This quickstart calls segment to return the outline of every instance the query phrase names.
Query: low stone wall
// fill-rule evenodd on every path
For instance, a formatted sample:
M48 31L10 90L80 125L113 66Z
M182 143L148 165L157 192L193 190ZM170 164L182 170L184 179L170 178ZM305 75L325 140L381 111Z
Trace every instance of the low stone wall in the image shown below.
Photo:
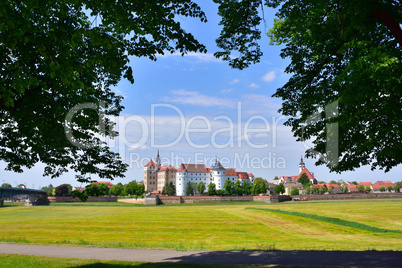
M51 203L55 203L74 202L82 202L77 196L76 198L70 197L48 197L49 202ZM88 202L117 202L117 197L110 197L106 196L108 197L88 197L87 203Z
M178 204L183 203L182 200L183 199L179 196L158 196L159 200L159 204Z
M117 201L120 202L135 204L144 204L145 202L145 198L136 198L138 199L132 198L122 198L117 200Z
M144 201L144 205L158 205L160 201L158 197L159 196L149 196L145 197Z
M281 196L253 196L253 201L257 202L272 203L277 203L286 201L290 201L293 199L289 196L285 195Z
M299 199L305 198L308 200L333 200L338 199L336 200L349 199L375 199L396 198L402 198L402 193L348 193L346 194L321 194L305 195L289 196L292 198L301 198Z
M183 198L182 196L183 202L184 203L216 203L237 202L248 202L253 201L253 197L251 196L199 196L201 197L195 196L184 196Z

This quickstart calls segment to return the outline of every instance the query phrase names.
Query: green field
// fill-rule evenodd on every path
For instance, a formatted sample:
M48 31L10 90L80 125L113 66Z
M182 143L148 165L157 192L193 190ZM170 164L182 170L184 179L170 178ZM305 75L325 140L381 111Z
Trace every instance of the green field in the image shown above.
M104 268L168 268L172 267L179 268L222 268L220 267L241 268L263 267L272 268L297 268L302 266L262 265L233 265L211 264L198 264L190 263L192 264L180 263L149 263L139 262L117 261L111 261L88 259L65 258L32 256L9 254L0 254L0 262L2 268L28 267L31 268L42 268L44 267L49 268L76 267L95 268L97 267ZM317 268L319 268L323 266L315 266ZM333 268L337 267L331 266Z
M0 242L72 245L126 248L155 248L185 250L195 249L202 250L239 250L248 249L283 250L402 250L402 200L359 200L341 201L330 201L302 202L296 203L288 202L277 204L264 204L260 203L234 204L155 206L132 205L116 203L59 204L47 206L30 207L20 206L7 206L0 209Z
M256 267L254 266L228 266L222 265L200 264L188 264L176 263L172 265L172 263L149 263L139 262L117 261L111 261L87 259L66 258L31 256L11 254L0 254L0 262L2 268L28 267L33 268L40 268L47 267L45 268L80 267L93 268L97 267L118 268L165 268L173 266L179 268L193 267L198 268L206 268L229 267ZM278 268L282 266L268 266L272 268Z

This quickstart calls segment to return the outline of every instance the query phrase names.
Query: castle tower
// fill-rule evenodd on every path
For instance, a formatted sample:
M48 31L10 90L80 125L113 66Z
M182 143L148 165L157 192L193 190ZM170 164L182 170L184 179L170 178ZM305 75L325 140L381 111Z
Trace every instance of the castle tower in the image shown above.
M301 155L301 160L299 164L299 175L305 167L305 162L304 164L303 159Z
M145 190L149 192L151 192L155 190L157 190L157 172L159 168L158 167L153 161L152 158L144 167L144 182Z
M156 166L157 164L158 170L161 166L161 162L159 154L159 149L158 149L156 161Z
M222 190L225 182L225 169L221 164L217 158L216 159L215 163L212 167L211 165L211 182L215 184L217 190Z

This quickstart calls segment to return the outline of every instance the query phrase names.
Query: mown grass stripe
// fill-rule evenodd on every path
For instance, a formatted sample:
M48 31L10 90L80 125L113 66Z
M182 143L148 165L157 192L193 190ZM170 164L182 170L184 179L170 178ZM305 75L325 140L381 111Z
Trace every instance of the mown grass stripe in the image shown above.
M380 228L375 227L360 223L356 222L349 221L337 218L322 216L311 214L304 213L300 212L296 212L288 211L273 209L257 208L247 207L246 209L260 210L277 213L295 216L303 217L322 221L343 226L349 227L356 228L368 231L382 233L402 233L402 231L398 230L392 230Z

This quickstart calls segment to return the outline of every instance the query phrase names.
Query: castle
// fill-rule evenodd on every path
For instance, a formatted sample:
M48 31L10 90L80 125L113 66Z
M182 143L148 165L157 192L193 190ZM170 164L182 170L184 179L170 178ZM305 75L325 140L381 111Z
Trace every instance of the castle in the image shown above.
M176 186L176 196L184 196L186 187L189 182L200 183L198 182L203 182L207 190L209 183L214 183L216 187L216 190L223 190L224 183L228 180L235 182L239 179L242 183L246 181L254 182L254 176L252 173L242 172L236 172L234 168L225 169L217 159L215 160L215 164L208 168L203 164L187 164L181 163L178 169L177 169L170 165L162 166L160 161L159 150L155 162L151 159L144 167L144 180L145 190L149 192L162 192L164 186L166 182L170 183L171 182Z

